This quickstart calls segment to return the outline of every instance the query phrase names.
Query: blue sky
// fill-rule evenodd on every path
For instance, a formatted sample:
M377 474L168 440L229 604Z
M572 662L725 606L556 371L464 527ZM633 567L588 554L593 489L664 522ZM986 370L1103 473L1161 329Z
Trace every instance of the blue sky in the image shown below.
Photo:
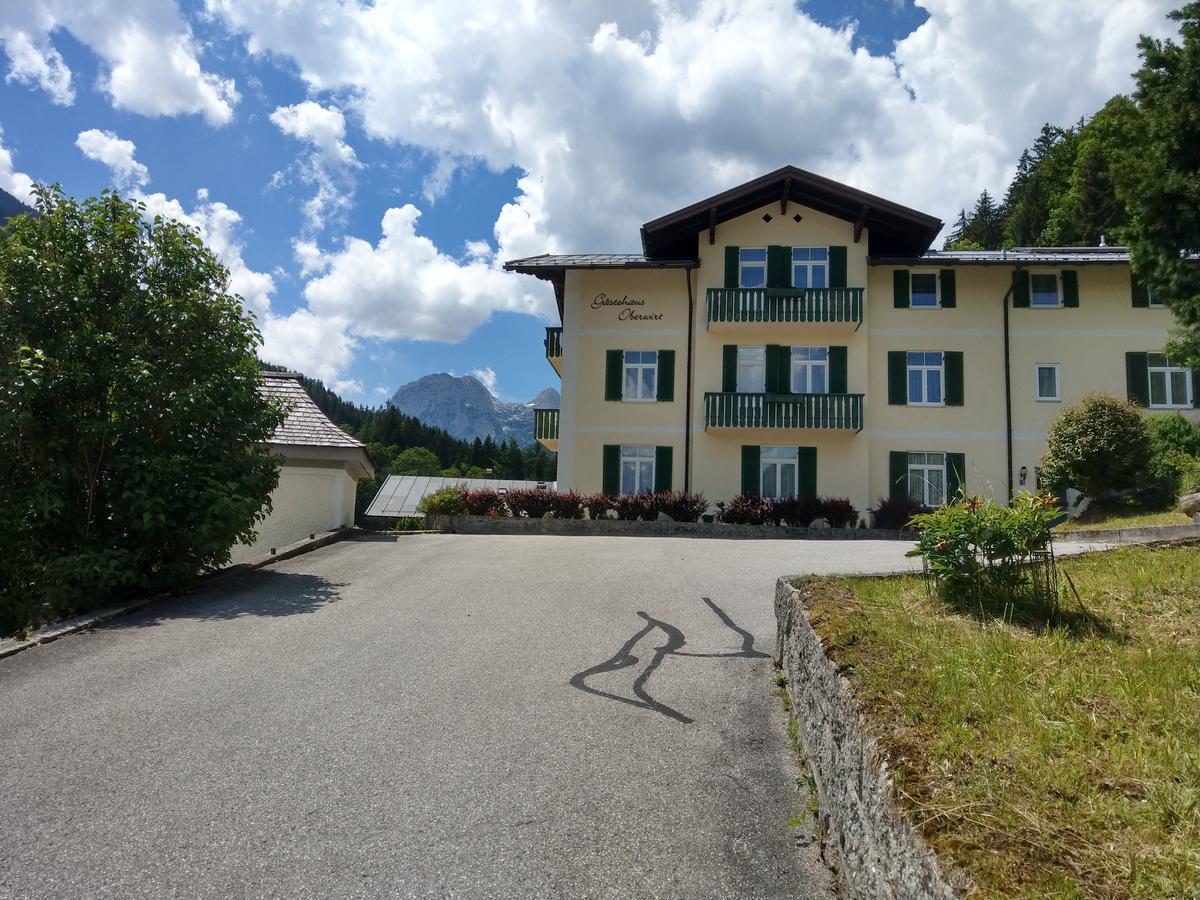
M543 328L555 315L547 286L498 271L503 259L545 251L637 250L637 224L789 161L950 218L983 187L1001 192L1017 155L1043 121L1073 121L1128 85L1138 31L1165 32L1166 4L1150 0L1099 0L1084 10L1070 0L808 0L791 8L778 0L705 0L664 7L634 0L617 4L524 4L512 14L475 0L436 3L245 0L127 0L86 15L70 0L30 0L0 9L0 43L7 76L0 84L0 186L20 194L28 179L61 182L69 194L86 196L114 184L158 210L188 216L226 261L268 337L264 355L321 377L358 402L374 404L405 381L433 371L478 372L505 400L526 400L558 380L542 356ZM1063 72L1063 21L1069 21L1078 73ZM1017 67L1013 84L997 84L996 68ZM145 38L133 46L115 37L132 27Z

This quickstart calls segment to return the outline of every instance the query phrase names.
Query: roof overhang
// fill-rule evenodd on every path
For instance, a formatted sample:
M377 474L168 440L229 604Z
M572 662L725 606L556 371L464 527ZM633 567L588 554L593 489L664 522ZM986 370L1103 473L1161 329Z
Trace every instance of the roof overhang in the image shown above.
M374 477L375 469L364 449L356 447L341 447L318 445L303 445L270 443L271 449L283 456L287 463L303 465L308 464L340 466L356 479Z
M710 242L715 242L716 229L722 223L773 203L779 203L780 214L787 215L788 203L795 203L855 224L855 241L865 227L868 231L868 256L919 256L927 250L943 226L940 219L792 166L785 167L647 223L641 229L643 251L647 258L697 258L700 235L707 232Z
M561 320L564 312L565 274L567 270L626 269L689 269L699 266L697 259L654 259L638 254L581 254L559 255L544 254L537 256L508 261L503 266L505 271L531 275L552 284Z
M952 251L930 252L920 255L907 255L872 257L868 261L871 266L899 266L910 267L946 265L965 266L1002 266L1013 267L1060 266L1129 265L1131 257L1127 247L1082 247L1078 248L1019 248L1012 250L974 251Z

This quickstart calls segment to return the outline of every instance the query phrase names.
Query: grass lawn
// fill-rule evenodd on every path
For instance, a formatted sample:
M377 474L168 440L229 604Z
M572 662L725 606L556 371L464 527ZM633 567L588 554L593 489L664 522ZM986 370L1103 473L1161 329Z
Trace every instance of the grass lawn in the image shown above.
M1061 523L1052 530L1057 532L1068 531L1082 531L1164 525L1191 524L1193 520L1176 509L1159 512L1148 512L1131 508L1097 508L1090 507L1079 518Z
M954 610L927 594L920 577L819 580L810 617L833 657L845 670L892 767L901 797L939 855L976 884L976 897L1200 897L1200 545L1156 549L1132 548L1076 557L1061 563L1082 598L1051 614L1023 617L1004 610Z

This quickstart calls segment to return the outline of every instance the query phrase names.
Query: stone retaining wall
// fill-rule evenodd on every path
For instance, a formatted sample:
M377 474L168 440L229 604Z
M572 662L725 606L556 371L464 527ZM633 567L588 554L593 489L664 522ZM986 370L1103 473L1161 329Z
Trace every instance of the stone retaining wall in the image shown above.
M429 528L446 533L469 534L531 534L577 536L665 536L732 539L882 540L917 540L912 533L878 529L803 528L664 521L629 521L606 519L571 519L498 517L430 514L426 517Z
M780 579L776 587L777 649L798 724L798 735L813 771L829 862L834 864L847 897L868 900L951 900L957 896L942 873L932 851L897 805L887 764L868 732L848 684L826 654L822 641L810 624L807 603L814 587L796 590L787 579Z
M1125 528L1057 532L1054 536L1056 541L1113 544L1139 544L1196 539L1200 539L1200 522L1193 524L1131 527Z

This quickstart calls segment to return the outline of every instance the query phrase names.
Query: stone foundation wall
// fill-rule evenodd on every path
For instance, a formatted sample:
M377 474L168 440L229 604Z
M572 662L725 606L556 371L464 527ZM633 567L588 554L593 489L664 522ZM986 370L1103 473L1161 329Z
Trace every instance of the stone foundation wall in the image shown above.
M664 521L627 521L607 519L571 519L498 517L430 514L426 517L428 528L446 533L469 534L534 534L576 536L665 536L730 539L873 540L905 540L915 542L915 535L906 532L877 529L823 529Z

